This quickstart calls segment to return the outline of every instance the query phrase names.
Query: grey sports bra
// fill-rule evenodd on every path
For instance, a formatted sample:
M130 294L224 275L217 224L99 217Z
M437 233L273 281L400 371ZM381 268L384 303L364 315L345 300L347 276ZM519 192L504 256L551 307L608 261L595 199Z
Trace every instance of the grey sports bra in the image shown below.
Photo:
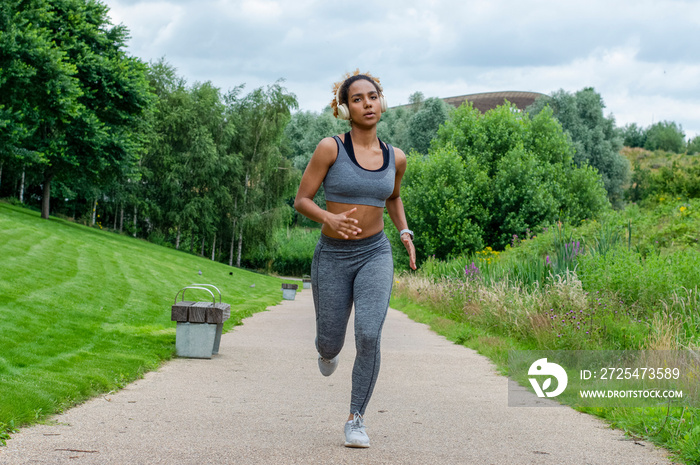
M338 136L334 136L338 147L338 154L335 162L329 169L323 183L326 200L339 203L384 207L386 199L390 197L394 190L395 172L395 158L393 146L386 144L388 151L388 157L379 170L368 170L361 167L354 158L350 156L343 143ZM346 140L349 141L349 134L345 134ZM385 144L380 141L380 145Z

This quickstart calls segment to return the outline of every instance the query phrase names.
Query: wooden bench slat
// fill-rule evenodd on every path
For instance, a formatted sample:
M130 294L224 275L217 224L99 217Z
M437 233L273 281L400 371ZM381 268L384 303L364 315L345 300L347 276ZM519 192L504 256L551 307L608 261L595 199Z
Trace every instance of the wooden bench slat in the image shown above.
M188 322L189 307L197 302L191 301L180 301L172 306L171 315L171 321L184 322Z
M181 301L172 306L171 315L171 321L198 323L213 323L218 324L223 323L230 318L231 309L230 304L224 303L217 303L214 305L210 302Z
M192 323L206 323L206 317L207 307L211 307L212 303L208 302L196 302L189 307L189 314L188 321Z

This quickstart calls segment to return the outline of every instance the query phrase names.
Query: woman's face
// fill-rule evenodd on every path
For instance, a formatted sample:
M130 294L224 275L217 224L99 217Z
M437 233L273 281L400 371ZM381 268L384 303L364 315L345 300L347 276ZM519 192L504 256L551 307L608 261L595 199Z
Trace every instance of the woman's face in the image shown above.
M381 114L380 94L372 83L364 79L361 79L354 82L349 86L348 93L348 108L351 116L351 120L354 124L367 125L376 125L379 121Z

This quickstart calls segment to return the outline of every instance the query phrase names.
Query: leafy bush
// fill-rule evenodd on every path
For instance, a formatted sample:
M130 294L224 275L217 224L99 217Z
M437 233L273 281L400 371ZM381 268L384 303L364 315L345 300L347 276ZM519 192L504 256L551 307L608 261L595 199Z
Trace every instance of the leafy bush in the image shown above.
M608 204L600 176L590 166L576 167L572 160L573 150L561 128L548 108L531 118L510 104L503 105L482 115L468 103L452 113L450 118L439 130L428 156L410 155L408 168L402 186L402 196L409 224L416 233L416 240L419 262L432 255L442 259L475 252L488 244L499 250L510 244L513 234L524 237L527 231L553 223L560 218L567 218L574 222L600 214Z
M684 166L674 161L671 167L663 166L655 171L641 167L639 163L635 163L631 186L626 193L627 200L635 202L661 197L669 197L700 198L700 164L696 164Z
M274 246L270 248L260 248L246 256L246 263L253 268L286 276L299 276L309 275L315 247L320 235L320 229L288 228L280 228L274 232Z
M402 183L402 197L409 224L415 232L414 242L420 258L435 254L441 258L460 254L466 250L480 250L483 246L483 225L488 224L489 217L487 207L490 201L489 194L488 177L475 157L461 158L454 148L443 148L435 151L428 157L415 154L409 156L409 167Z

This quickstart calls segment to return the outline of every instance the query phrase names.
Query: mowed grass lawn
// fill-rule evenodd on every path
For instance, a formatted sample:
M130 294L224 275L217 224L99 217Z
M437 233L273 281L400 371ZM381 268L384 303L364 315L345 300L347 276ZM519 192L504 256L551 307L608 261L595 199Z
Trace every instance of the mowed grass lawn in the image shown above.
M29 424L100 393L120 388L173 356L175 351L175 323L170 321L170 311L177 292L191 283L211 283L222 291L223 301L231 304L232 314L224 329L229 329L243 318L277 303L282 299L281 279L232 268L225 265L139 240L57 219L42 220L36 212L0 202L0 441L12 429ZM210 300L209 295L197 290L187 292L187 300Z

